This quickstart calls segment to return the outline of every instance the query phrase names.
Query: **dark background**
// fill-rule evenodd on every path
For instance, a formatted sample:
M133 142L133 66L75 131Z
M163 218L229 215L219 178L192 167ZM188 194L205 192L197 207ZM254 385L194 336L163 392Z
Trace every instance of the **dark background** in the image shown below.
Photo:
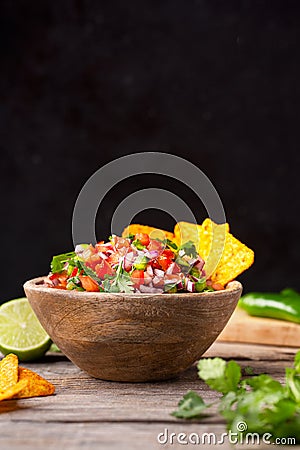
M256 251L256 264L240 278L247 291L254 289L271 290L290 286L299 289L299 192L298 188L299 154L300 2L278 1L160 1L102 2L91 0L2 1L0 5L0 23L1 211L1 302L23 294L21 285L26 279L47 273L52 255L72 249L71 220L74 203L83 184L102 165L120 156L141 151L165 151L181 156L198 165L213 182L221 197L232 232ZM97 228L99 238L108 236L111 216L118 203L130 193L143 187L164 187L179 195L190 204L199 221L203 220L204 214L197 198L185 187L164 177L146 175L126 181L115 187L105 199L99 210ZM172 229L174 221L164 213L149 211L136 217L140 221Z

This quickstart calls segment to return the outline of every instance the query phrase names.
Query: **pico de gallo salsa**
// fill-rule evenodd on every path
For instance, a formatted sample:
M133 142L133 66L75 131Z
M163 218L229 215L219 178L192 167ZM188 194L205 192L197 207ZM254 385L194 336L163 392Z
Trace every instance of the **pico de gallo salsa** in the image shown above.
M171 240L152 239L148 234L138 233L124 238L112 235L108 242L100 241L95 246L88 244L77 245L74 252L54 256L51 263L51 271L46 280L48 286L59 289L95 292L128 293L153 293L198 292L220 290L223 286L206 278L205 263L197 252L194 244L190 240L179 247Z

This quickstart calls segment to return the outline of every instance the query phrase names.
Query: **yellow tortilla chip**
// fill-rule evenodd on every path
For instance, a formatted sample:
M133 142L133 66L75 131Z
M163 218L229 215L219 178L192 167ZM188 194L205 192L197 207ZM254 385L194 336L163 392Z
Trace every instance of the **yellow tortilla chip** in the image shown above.
M144 233L149 235L153 239L157 238L162 239L168 239L173 241L174 239L174 234L171 232L163 230L153 227L145 225L135 224L131 224L125 228L122 233L122 237L126 237L130 234Z
M201 226L200 235L200 245L198 249L198 252L205 262L205 270L208 278L211 276L217 267L221 259L225 247L226 237L229 231L229 225L226 223L222 224L218 224L214 223L211 219L205 219Z
M28 383L23 389L14 396L14 398L26 398L40 396L46 396L51 395L55 392L55 388L53 384L49 382L42 377L36 373L26 368L19 367L19 382L24 380Z
M202 231L202 225L186 222L179 222L175 225L174 232L176 245L181 245L189 241L193 242L199 254L201 247L201 238L203 234ZM228 223L219 226L208 219L207 219L202 223L206 226L207 222L215 224L214 225L216 227L224 227L226 232L230 231ZM220 235L221 229L218 229L216 234Z
M0 392L0 401L5 400L11 399L13 398L20 392L24 389L26 389L27 383L28 385L28 381L24 379L24 380L19 381L15 384L4 391Z
M200 242L200 237L201 225L196 224L187 222L179 222L175 225L174 229L175 243L179 246L187 242L188 241L192 241L196 247L197 251L199 250Z
M11 353L6 356L1 360L0 365L0 391L2 392L15 385L18 381L18 357L15 355Z
M218 284L224 286L229 282L233 280L252 265L254 261L254 252L234 237L229 231L229 223L217 224L208 218L201 225L187 222L178 222L174 228L174 234L148 226L135 224L132 224L123 230L122 236L125 237L129 234L145 233L150 234L164 233L166 238L172 240L179 246L189 241L193 242L198 252L205 262L204 268L207 276L216 285Z
M202 225L200 236L200 249L199 253L206 263L204 268L208 277L210 276L212 281L215 283L219 283L224 286L230 281L234 280L239 275L253 264L254 260L254 252L235 238L229 231L228 224L223 224L219 225L214 223L210 219L206 219Z

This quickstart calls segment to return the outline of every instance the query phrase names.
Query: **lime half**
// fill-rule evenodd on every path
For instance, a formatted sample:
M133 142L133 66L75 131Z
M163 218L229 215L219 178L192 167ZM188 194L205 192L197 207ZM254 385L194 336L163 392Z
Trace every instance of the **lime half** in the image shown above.
M13 353L17 355L21 361L28 361L36 359L44 355L51 345L51 340L41 325L26 298L21 298L5 302L0 308L0 349L3 354Z

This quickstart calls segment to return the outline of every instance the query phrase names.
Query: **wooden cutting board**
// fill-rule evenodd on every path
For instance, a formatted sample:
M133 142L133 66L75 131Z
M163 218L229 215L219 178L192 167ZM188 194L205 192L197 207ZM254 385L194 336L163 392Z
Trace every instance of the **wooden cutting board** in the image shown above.
M240 342L256 344L265 344L272 345L296 347L300 348L300 324L298 324L286 321L273 319L254 317L249 315L241 309L237 308L223 331L218 338L219 341L236 342Z

